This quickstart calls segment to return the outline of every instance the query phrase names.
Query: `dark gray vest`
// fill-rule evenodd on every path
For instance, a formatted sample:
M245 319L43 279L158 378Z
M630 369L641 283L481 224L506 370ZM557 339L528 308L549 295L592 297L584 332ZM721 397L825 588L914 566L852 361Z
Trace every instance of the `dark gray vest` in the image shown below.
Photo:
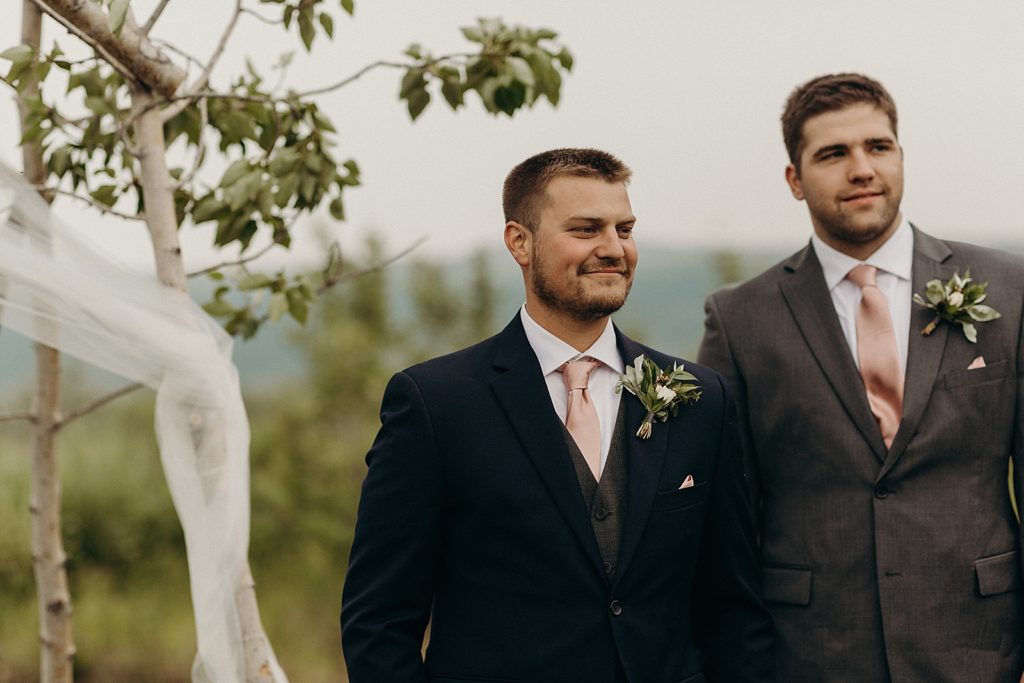
M567 430L562 429L590 516L591 523L604 565L606 577L611 582L616 567L626 506L627 490L624 439L624 401L620 400L619 408L606 462L599 483L594 477L580 450Z

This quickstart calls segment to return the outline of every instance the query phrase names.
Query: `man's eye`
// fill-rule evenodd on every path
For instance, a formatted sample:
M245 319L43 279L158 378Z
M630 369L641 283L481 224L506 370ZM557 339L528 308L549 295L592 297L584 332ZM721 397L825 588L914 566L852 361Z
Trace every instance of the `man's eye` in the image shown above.
M618 233L620 236L627 237L631 236L633 230L633 226L622 226L617 228Z
M599 231L597 227L591 226L579 226L575 228L574 227L574 231L579 232L585 234L593 234Z

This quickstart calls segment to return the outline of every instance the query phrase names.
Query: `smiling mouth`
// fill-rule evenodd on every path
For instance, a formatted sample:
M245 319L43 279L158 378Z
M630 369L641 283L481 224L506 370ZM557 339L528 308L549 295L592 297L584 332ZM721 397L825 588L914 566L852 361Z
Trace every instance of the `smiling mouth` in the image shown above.
M866 193L858 193L854 195L848 196L842 199L843 202L852 202L850 203L862 202L883 196L883 192L868 192Z

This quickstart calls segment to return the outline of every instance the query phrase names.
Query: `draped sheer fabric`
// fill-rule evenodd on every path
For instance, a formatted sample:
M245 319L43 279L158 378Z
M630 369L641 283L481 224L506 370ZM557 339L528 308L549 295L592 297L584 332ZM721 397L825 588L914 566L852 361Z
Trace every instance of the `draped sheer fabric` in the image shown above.
M155 429L164 473L184 532L197 634L197 653L192 675L194 683L225 683L245 681L244 645L239 615L235 605L235 589L246 568L249 532L249 427L236 369L231 359L232 340L187 294L159 284L152 276L128 268L56 219L49 207L17 172L0 162L0 325L123 377L143 383L156 391ZM275 681L287 680L273 656L269 665Z

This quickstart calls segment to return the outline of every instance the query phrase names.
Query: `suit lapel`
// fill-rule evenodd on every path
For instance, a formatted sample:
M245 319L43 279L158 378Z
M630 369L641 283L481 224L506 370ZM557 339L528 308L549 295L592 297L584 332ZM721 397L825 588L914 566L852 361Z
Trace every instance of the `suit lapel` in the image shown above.
M495 355L494 366L500 372L491 385L492 389L536 470L566 522L599 572L604 577L603 564L577 477L566 446L561 425L549 399L549 393L536 357L523 330L518 314L501 334L501 338Z
M892 468L903 453L916 430L930 398L949 334L949 325L941 324L926 338L920 332L934 316L930 310L914 304L911 313L902 420L878 478L884 477ZM928 281L936 278L944 281L951 277L954 267L942 265L951 255L949 248L941 241L922 233L915 228L912 274L912 292L923 292Z
M812 247L808 246L793 256L784 266L793 274L780 283L780 289L800 332L826 378L852 420L880 461L885 461L886 449L877 424L870 410L861 379L844 336L830 295L826 287L823 272Z
M615 575L615 583L625 575L651 513L660 474L667 450L669 429L667 424L657 423L648 439L639 439L635 434L645 416L646 412L639 400L623 389L625 444L628 498L620 546L618 568ZM616 329L620 351L626 364L631 364L635 358L643 353L643 349Z

